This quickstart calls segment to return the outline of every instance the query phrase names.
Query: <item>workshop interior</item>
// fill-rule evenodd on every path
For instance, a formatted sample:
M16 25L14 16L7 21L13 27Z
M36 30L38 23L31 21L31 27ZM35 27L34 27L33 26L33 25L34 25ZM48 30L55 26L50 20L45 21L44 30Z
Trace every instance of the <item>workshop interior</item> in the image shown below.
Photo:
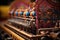
M0 0L0 40L60 40L60 0Z

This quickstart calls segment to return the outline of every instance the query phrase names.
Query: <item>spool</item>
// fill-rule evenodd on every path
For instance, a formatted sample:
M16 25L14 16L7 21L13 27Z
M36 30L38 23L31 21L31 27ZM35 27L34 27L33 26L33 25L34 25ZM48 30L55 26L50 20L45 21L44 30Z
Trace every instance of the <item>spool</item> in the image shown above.
M30 12L28 10L26 13L26 16L29 16L30 14Z
M11 17L14 16L14 10L13 8L10 12Z
M20 9L19 8L18 15L19 17L23 15L23 11Z
M36 12L34 10L32 13L33 16L36 16Z
M18 16L19 12L19 9L17 9L14 14L14 16Z
M30 16L30 13L27 8L26 11L25 11L23 16L25 17L25 18Z
M18 16L18 12L17 13L16 11L15 16Z
M21 17L23 15L23 11L21 11L20 14Z
M30 14L30 15L33 19L36 15L36 12L34 11L33 10Z

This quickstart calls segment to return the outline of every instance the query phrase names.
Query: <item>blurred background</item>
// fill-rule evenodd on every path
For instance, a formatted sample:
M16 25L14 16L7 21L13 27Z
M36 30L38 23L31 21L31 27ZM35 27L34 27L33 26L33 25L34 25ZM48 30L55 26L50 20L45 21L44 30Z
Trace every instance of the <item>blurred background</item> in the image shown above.
M21 1L25 2L25 3L30 4L30 0L0 0L0 20L5 20L6 19L9 18L9 13L8 12L11 9L17 6L15 4ZM46 2L50 3L51 5L53 5L55 9L56 8L57 10L59 10L59 13L60 13L60 0L54 0L53 3L52 0ZM56 2L58 2L58 4ZM54 6L57 6L57 7ZM57 1L55 2L55 1ZM12 2L13 2L13 3ZM57 5L56 4L57 4ZM59 7L58 6L59 6Z
M15 5L15 4L21 1L22 1L28 4L30 3L30 0L0 0L0 21L4 20L9 18L9 14L8 11L16 6Z
M4 20L8 18L9 18L9 16L8 12L11 4L14 0L0 0L0 21Z

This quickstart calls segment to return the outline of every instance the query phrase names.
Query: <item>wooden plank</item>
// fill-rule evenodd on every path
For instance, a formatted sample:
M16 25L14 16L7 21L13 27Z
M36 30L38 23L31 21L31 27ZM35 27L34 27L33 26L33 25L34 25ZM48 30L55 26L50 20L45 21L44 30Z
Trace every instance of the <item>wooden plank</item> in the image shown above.
M0 27L9 34L11 34L15 39L20 40L26 40L24 39L12 31L5 27L6 26L1 25Z
M11 29L12 27L15 31L16 30L21 33L31 38L34 37L40 37L40 35L37 35L29 34L23 31L18 29L19 28L15 28L15 27L8 24L5 25L8 25Z
M29 18L17 17L15 15L15 18L19 18L27 20L30 20L35 21L35 19Z

